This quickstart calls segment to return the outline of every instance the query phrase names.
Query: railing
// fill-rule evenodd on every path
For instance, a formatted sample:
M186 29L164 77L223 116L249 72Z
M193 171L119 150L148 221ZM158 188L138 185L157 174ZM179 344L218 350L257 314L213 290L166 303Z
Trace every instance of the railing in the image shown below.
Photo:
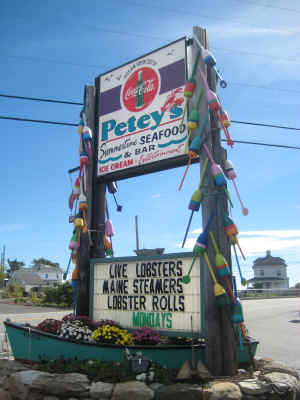
M272 288L268 289L242 289L238 290L238 295L240 299L245 298L243 299L250 298L265 298L286 297L300 297L300 288Z
M0 359L13 359L13 353L12 353L6 333L1 333L0 336Z

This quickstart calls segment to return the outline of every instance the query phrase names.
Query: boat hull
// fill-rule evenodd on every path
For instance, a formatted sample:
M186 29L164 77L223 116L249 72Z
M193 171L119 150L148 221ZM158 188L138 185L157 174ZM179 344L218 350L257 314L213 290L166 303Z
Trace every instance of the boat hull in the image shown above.
M53 360L61 358L68 359L89 360L118 361L123 360L125 347L117 345L102 344L98 345L91 343L71 340L37 330L32 327L5 321L4 323L7 334L13 353L15 360L30 361ZM205 363L205 345L201 344L193 347L176 345L170 346L166 345L146 346L127 346L132 355L141 351L143 356L168 368L180 368L186 359L192 364L197 364L198 360ZM251 365L258 343L257 341L252 341L246 345L242 349L238 348L238 358L239 366L245 367Z
M123 359L125 348L121 346L104 344L100 345L70 340L51 334L45 333L37 330L31 327L24 326L10 322L4 322L6 330L14 356L15 360L38 361L42 359L51 360L58 359L62 357L66 359L90 360L119 361ZM192 363L193 356L195 364L200 360L204 363L205 355L205 346L201 345L194 346L193 351L191 346L127 346L131 354L141 351L143 356L168 368L177 368L181 367L184 361L188 360Z

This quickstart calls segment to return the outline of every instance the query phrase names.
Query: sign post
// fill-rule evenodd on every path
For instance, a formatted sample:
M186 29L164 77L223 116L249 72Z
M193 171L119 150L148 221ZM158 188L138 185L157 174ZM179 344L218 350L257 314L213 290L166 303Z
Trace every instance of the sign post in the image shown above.
M214 375L224 375L233 376L237 370L237 350L236 341L231 316L230 306L217 307L213 284L206 262L203 259L203 267L204 293L203 298L205 305L205 315L207 362L207 366ZM227 200L223 188L216 186L212 174L206 174L202 188L203 193L202 208L202 225L205 226L212 210L216 213L210 228L218 244L220 252L224 255L231 269L231 257L230 244L225 232L223 224L223 220L222 209L227 210ZM221 147L220 130L214 113L210 112L210 119L203 136L206 144L210 150L214 158L215 162L223 166L227 156L226 151ZM206 30L198 27L194 27L193 32L194 36L193 47L193 58L195 59L199 48L198 41L205 48L209 48L208 37ZM211 89L216 93L216 78L215 73L208 69L207 74L208 83ZM214 248L209 240L207 251L209 259L213 261L215 257ZM207 111L207 100L200 103L200 115L203 115L203 106ZM206 156L206 152L202 149L200 155L202 169ZM201 79L197 73L196 82L198 87L202 86ZM201 60L201 69L205 69L203 60Z
M183 90L186 79L186 39L182 38L151 53L98 77L95 84L95 120L90 124L95 127L94 144L93 175L89 197L89 227L91 235L85 235L80 250L79 275L80 281L77 314L91 315L95 318L107 316L111 320L117 312L119 322L128 327L147 326L162 329L174 329L179 332L194 330L206 336L207 366L214 375L235 375L237 368L237 352L235 334L231 319L229 306L217 308L212 279L204 259L193 271L191 285L183 285L182 278L191 260L191 254L157 256L153 259L142 260L136 257L105 260L104 236L105 232L106 182L118 180L184 165L187 159L183 146L187 138L186 119L181 126L184 101ZM216 214L210 227L219 248L231 267L230 245L223 226L222 210L227 210L227 202L223 189L215 185L212 174L206 174L203 184L202 221L205 227L212 210ZM217 163L223 167L227 152L221 147L220 132L214 113L210 112L209 119L203 132L203 139ZM200 50L199 44L208 49L208 39L206 30L195 27L192 54L194 61ZM207 72L208 85L216 92L216 75L210 68ZM203 95L199 107L200 120L207 112L207 99ZM214 261L214 251L210 242L207 247L208 258ZM93 257L91 287L88 286L90 272L88 262ZM196 87L203 88L200 76L196 74ZM207 155L201 150L201 168ZM200 57L199 67L206 69ZM88 311L89 297L92 305Z

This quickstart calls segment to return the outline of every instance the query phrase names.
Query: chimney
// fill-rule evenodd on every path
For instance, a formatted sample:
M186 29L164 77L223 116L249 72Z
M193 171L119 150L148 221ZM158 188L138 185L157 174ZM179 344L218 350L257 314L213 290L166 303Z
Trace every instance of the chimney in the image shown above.
M271 251L269 250L266 251L266 256L271 256Z

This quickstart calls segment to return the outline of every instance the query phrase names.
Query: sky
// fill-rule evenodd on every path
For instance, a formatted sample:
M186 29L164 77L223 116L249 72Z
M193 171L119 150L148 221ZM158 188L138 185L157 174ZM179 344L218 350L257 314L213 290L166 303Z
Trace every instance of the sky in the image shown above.
M187 8L180 0L150 1L112 0L108 2L67 0L38 1L0 0L0 94L83 102L84 84L93 85L97 76L167 44L184 36L191 37L193 25L207 28L211 50L228 85L226 89L217 88L223 106L232 120L245 121L300 128L299 118L300 90L299 7L290 0L261 1L217 0L189 1ZM59 263L62 269L66 269L70 253L68 246L72 233L72 227L68 222L69 213L68 200L72 188L68 171L78 165L79 138L76 127L15 121L0 119L1 139L0 156L3 166L1 171L2 191L0 231L0 246L6 248L6 258L19 260L30 266L33 259L43 257ZM252 267L254 259L264 256L267 250L286 261L291 286L300 281L300 229L299 150L236 143L233 149L223 144L238 173L237 184L250 215L243 216L232 183L227 183L234 203L233 218L240 232L239 239L246 256L246 261L240 260L244 277L249 280L253 275ZM116 196L123 209L121 213L116 212L114 199L108 194L108 205L115 232L113 247L116 256L133 256L135 247L135 215L139 216L140 248L165 247L165 253L181 252L181 244L190 213L187 206L199 180L199 166L193 165L179 194L178 186L184 171L183 167L120 181ZM81 106L11 99L0 96L0 116L77 123ZM230 131L232 139L300 147L299 131L237 124L231 124ZM201 228L201 213L195 213L184 251L191 251ZM238 273L233 259L233 273Z

